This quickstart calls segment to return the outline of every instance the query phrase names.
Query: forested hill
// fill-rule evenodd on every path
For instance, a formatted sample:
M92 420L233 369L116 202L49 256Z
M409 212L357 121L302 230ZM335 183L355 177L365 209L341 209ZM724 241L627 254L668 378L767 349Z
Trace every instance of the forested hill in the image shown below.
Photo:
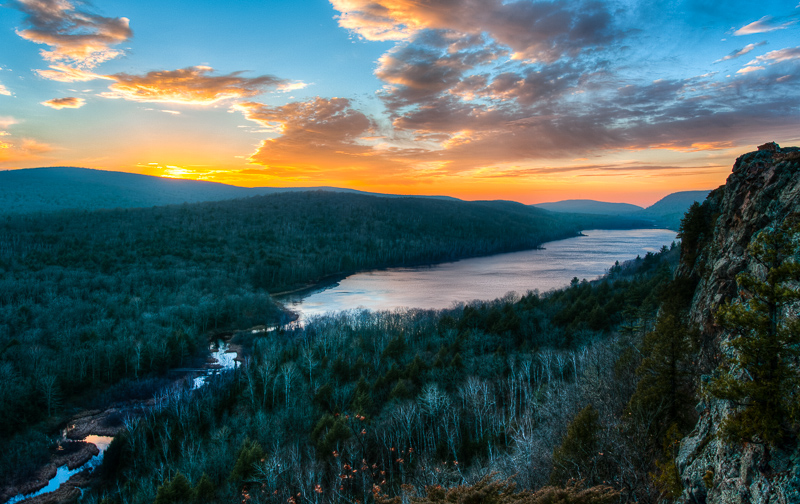
M12 268L35 270L53 266L112 274L133 267L169 265L172 272L195 267L223 268L242 276L239 280L253 286L273 291L315 281L332 274L344 274L363 269L437 262L487 254L533 248L544 242L577 234L582 229L644 226L643 221L599 216L558 215L505 201L469 202L411 198L380 198L369 196L318 191L260 196L244 199L141 209L122 209L95 211L66 211L52 214L7 216L0 225L0 235L6 235L0 258Z
M349 189L330 187L292 188L262 187L249 188L205 181L175 179L129 173L70 167L48 167L5 171L0 172L0 214L6 213L21 214L73 209L91 210L96 209L131 208L234 199L260 195L313 190L378 195ZM440 199L455 199L444 196L431 196ZM394 198L394 195L379 195Z

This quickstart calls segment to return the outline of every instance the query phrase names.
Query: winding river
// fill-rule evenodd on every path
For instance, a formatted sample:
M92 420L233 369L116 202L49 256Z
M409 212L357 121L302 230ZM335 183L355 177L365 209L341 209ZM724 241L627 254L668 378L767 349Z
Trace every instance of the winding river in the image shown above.
M585 230L582 236L546 243L542 249L494 255L423 267L393 268L355 274L324 288L286 295L276 298L288 308L299 313L301 320L328 312L359 308L374 310L393 310L399 308L450 308L456 303L499 298L512 291L522 294L535 289L543 292L564 287L574 278L591 280L605 273L616 261L623 262L661 249L676 240L676 232L664 229L638 229L634 230Z

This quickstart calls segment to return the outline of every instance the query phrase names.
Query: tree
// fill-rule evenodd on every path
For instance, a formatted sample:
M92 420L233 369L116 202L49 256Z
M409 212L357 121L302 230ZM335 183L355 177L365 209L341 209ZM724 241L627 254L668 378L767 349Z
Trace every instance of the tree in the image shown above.
M204 473L203 473L195 488L195 494L196 502L201 503L205 503L213 501L216 491L214 484L208 476Z
M261 446L257 441L253 441L249 439L245 439L240 447L236 463L229 477L230 481L239 483L244 482L251 478L255 472L255 466L260 460L264 458L265 454Z
M195 496L194 492L188 480L182 473L178 472L171 480L166 482L158 488L155 504L169 504L193 501Z
M665 310L665 314L660 317L654 329L644 337L642 352L645 357L637 370L640 380L629 404L630 409L654 418L650 430L654 443L662 437L670 425L675 424L681 429L688 427L693 421L693 406L696 401L694 393L694 372L692 359L696 347L695 343L699 337L698 331L689 329L675 314Z
M747 251L756 264L757 273L743 272L737 276L739 298L719 308L716 319L734 336L727 343L731 356L718 368L708 390L714 397L730 400L737 408L725 420L722 426L723 435L730 440L752 441L776 445L795 435L800 413L798 405L800 382L796 360L800 354L800 324L796 309L800 294L797 284L800 279L799 252L800 224L791 224L788 220L781 227L764 229L751 243Z
M553 471L551 475L551 485L560 485L571 479L589 479L593 475L595 463L599 445L598 434L600 427L598 411L589 404L578 413L568 427L567 432L560 446L553 451Z

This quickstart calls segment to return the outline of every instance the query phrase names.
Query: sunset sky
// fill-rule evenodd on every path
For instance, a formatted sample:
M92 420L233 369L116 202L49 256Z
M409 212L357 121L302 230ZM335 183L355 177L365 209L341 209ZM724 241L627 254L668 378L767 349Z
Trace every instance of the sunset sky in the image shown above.
M767 141L800 146L800 1L686 1L316 0L231 2L143 0L0 0L0 170L44 166L73 166L207 180L245 186L335 186L390 193L451 195L465 199L509 199L530 203L581 197L648 205L672 191L715 188L724 182L736 157Z

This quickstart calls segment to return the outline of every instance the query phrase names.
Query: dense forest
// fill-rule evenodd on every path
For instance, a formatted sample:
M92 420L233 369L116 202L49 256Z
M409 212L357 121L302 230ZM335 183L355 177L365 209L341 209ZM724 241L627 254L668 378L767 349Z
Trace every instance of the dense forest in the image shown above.
M513 482L521 489L543 490L528 502L607 502L620 498L649 503L669 489L669 472L661 484L648 475L658 474L666 433L686 426L685 390L670 387L669 369L679 369L678 382L689 384L691 333L675 329L675 319L656 317L658 306L671 302L680 309L672 276L679 250L676 246L626 265L616 265L602 282L575 281L565 290L473 303L442 311L367 312L353 311L313 319L303 327L263 336L240 332L235 339L251 349L246 364L197 391L176 389L159 397L159 405L144 417L132 418L106 453L101 473L104 482L85 498L90 502L366 502L382 501L401 493L427 490L430 501L445 499L435 489L458 487L479 497L487 485L520 498L506 487Z
M468 202L402 198L394 199L322 192L258 196L240 200L153 208L66 212L34 215L7 215L0 218L0 383L0 483L26 476L47 458L53 432L76 408L97 407L115 400L150 396L165 383L164 374L171 368L187 365L195 356L202 356L212 333L282 323L286 317L273 303L269 293L306 285L326 277L365 269L435 262L535 247L546 241L575 235L580 229L634 226L638 223L601 217L556 215L509 202Z

